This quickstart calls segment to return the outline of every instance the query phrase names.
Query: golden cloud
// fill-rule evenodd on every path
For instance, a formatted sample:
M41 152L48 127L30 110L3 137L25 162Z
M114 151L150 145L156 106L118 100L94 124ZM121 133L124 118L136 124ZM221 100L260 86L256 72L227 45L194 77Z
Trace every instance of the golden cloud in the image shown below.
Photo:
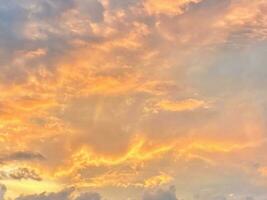
M197 3L201 1L202 0L145 0L144 3L145 6L149 13L153 15L153 14L157 14L174 15L178 15L183 13L187 5L191 3Z
M188 111L192 111L201 108L207 108L208 106L208 105L205 101L194 99L185 99L187 100L177 101L173 102L173 101L164 100L157 103L156 107L157 107L162 110L174 112Z

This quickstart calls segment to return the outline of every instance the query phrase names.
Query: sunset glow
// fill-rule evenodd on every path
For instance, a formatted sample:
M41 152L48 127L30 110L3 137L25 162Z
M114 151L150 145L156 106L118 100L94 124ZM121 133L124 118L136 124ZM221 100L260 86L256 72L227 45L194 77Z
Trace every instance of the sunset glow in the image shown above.
M0 200L267 200L267 25L267 0L0 0Z

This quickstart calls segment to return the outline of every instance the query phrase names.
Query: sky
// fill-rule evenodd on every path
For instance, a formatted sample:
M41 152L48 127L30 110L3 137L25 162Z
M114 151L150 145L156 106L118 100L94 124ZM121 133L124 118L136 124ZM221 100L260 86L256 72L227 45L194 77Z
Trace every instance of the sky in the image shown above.
M267 200L267 14L267 0L37 0L0 0L0 200Z

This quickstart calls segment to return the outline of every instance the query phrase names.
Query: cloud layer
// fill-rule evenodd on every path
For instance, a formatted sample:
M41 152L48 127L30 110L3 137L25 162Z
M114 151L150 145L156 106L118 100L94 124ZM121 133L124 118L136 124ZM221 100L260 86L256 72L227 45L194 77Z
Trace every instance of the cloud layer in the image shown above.
M267 181L266 134L266 116L267 98L266 94L267 8L267 0L69 0L20 0L0 1L0 183L6 186L1 187L0 198L13 199L26 200L34 198L42 200L75 198L79 200L87 199L98 200L102 199L115 200L136 199L153 200L198 199L213 200L218 199L237 200L247 198L261 200L267 197L266 188ZM175 186L177 195L173 188L167 189L171 185Z

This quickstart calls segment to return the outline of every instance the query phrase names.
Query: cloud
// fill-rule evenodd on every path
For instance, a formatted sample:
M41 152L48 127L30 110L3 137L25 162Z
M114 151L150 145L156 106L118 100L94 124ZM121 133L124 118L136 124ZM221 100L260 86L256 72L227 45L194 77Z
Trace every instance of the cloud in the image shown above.
M100 195L97 193L83 193L79 195L75 200L101 200L102 199Z
M33 170L31 170L27 168L19 168L17 169L12 171L9 175L10 178L18 180L26 179L30 179L38 181L40 181L43 179Z
M41 181L42 179L38 173L35 170L26 168L15 168L17 169L8 170L10 169L0 171L0 179L5 180L11 179L16 180L27 180L29 179L37 181Z
M200 194L194 196L194 198L196 200L206 200L204 199L213 200L227 200L227 196L226 198L227 195L223 196L225 195L215 195L211 194L199 195Z
M191 111L201 108L203 108L208 107L207 103L201 100L191 99L185 99L187 100L172 102L173 101L164 100L159 102L156 106L161 110L174 112Z
M104 8L100 1L98 0L88 0L86 1L78 0L79 10L80 12L81 10L82 14L86 16L87 15L91 21L95 23L99 23L103 21L104 19Z
M41 154L40 153L28 152L18 151L20 152L16 152L5 156L0 157L0 162L4 162L21 161L40 161L45 159L45 157Z
M173 178L167 174L163 173L159 173L161 174L150 178L146 180L145 179L144 187L147 188L151 188L167 184L171 181L173 180Z
M259 46L258 42L266 40L266 1L236 0L84 0L31 0L11 1L0 0L0 133L0 151L7 153L0 156L2 182L15 182L12 189L16 192L20 185L32 179L36 187L43 188L42 182L60 187L66 184L88 187L98 187L104 190L109 186L114 194L122 187L134 196L132 187L137 188L137 193L145 187L153 188L176 181L182 187L191 189L188 194L204 188L211 182L215 185L226 183L238 192L240 186L252 182L259 187L266 177L266 169L262 168L254 177L255 170L248 163L257 161L262 166L267 166L267 160L261 160L260 152L264 152L266 107L265 99L266 81L266 41ZM172 190L159 189L146 192L147 198L176 198ZM224 171L228 172L234 177L242 177L235 182L225 177ZM52 198L48 190L48 193L32 196L38 198ZM198 177L199 183L193 179L184 178L190 175ZM209 107L209 100L214 103L214 107ZM24 190L25 195L31 192Z
M5 185L0 184L0 200L4 200L5 194L7 189Z
M177 200L176 194L175 193L175 189L174 187L170 187L170 188L166 190L162 189L157 189L153 191L149 191L145 192L142 198L142 200Z
M21 196L16 198L15 200L71 200L71 195L74 191L74 188L69 188L56 193L47 193L37 194L25 196Z
M198 3L202 1L203 0L144 0L144 4L149 13L153 15L154 14L176 15L179 15L183 13L187 6L193 3Z
M86 192L80 193L74 188L68 188L58 192L48 193L45 192L40 194L36 194L24 196L20 196L14 199L17 200L101 200L102 198L100 194L99 193L91 192ZM76 196L75 194L76 192Z
M140 0L123 0L125 1L117 0L109 0L109 5L111 9L119 9L124 8L124 9L128 7L136 4L140 2Z

